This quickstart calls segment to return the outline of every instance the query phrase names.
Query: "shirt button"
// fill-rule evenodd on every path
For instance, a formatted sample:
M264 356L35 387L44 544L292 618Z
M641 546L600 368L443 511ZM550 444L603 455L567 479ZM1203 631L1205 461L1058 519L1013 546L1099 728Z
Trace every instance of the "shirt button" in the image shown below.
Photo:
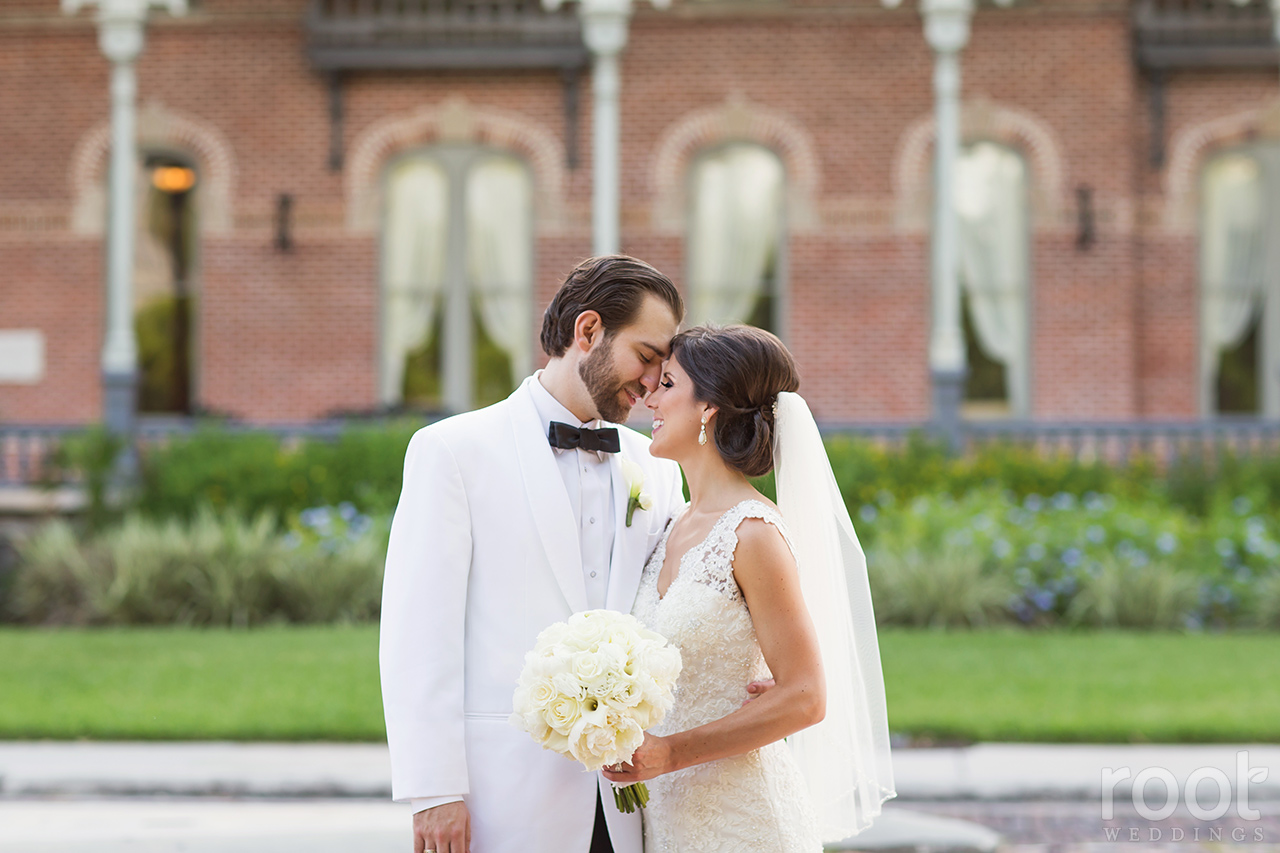
M589 520L590 523L593 524L595 523L596 519L593 517L592 516Z
M590 574L591 577L594 578L597 576L597 572L596 571L592 571Z
M588 471L588 467L587 466L583 466L583 472L587 472Z

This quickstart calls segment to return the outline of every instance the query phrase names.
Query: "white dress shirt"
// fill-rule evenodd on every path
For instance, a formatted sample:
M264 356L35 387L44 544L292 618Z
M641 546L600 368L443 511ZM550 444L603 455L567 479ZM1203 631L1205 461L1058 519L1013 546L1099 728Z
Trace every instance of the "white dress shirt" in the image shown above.
M583 569L589 606L596 610L605 606L611 559L615 535L614 508L610 454L588 450L552 448L579 530ZM542 385L540 369L530 386L544 436L548 435L550 424L554 421L580 427L599 428L607 425L601 421L581 422ZM411 799L413 813L463 799L460 795Z

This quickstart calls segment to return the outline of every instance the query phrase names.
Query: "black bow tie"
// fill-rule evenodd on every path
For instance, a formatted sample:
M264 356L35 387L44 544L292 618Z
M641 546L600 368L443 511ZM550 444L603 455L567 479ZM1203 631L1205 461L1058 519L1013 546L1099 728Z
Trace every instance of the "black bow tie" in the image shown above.
M570 449L580 448L584 450L611 453L620 452L620 443L617 428L592 429L575 427L561 422L550 422L548 435L549 443L553 448Z

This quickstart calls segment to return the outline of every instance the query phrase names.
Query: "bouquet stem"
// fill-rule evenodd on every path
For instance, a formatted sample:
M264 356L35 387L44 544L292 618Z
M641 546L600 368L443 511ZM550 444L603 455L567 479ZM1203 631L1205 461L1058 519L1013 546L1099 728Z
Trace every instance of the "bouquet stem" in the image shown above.
M614 787L613 791L616 805L620 812L629 814L634 812L637 808L644 808L649 801L649 793L646 785L642 782L622 787Z

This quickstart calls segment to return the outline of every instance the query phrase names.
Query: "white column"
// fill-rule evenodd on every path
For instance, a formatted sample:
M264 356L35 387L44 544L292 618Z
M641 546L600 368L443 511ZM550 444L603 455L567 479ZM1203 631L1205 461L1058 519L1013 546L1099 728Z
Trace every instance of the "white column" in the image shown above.
M593 255L613 254L620 251L620 84L619 57L627 42L632 0L579 0L579 16L582 24L584 43L592 55L593 68L592 81L593 96L592 207ZM556 10L564 0L543 0L544 8ZM666 8L671 0L652 0L655 7Z
M955 447L960 441L960 413L967 370L967 358L962 325L958 254L959 245L954 193L955 170L960 148L960 55L968 41L975 0L919 0L926 40L934 54L935 132L935 164L933 176L933 226L931 236L931 328L928 355L933 387L933 417L937 427ZM881 0L886 7L897 8L901 0ZM1008 6L1013 0L995 0L997 5Z
M151 5L164 5L174 15L186 13L185 0L96 0L100 50L113 66L110 83L111 117L111 141L108 185L106 326L101 360L104 396L104 420L109 428L120 433L131 432L135 408L137 376L137 346L133 325L133 304L136 142L136 111L137 89L135 63L143 48L145 19ZM63 0L62 8L65 14L75 14L91 0Z
M620 86L618 52L595 53L593 60L593 160L592 213L593 255L617 254L620 250L620 125L619 92Z
M960 146L960 52L968 42L972 0L924 0L925 37L935 54L933 82L935 97L935 149L933 226L931 247L932 325L929 355L931 369L935 372L963 372L966 368L966 353L962 329L958 253L958 224L955 207L954 188L955 172Z

